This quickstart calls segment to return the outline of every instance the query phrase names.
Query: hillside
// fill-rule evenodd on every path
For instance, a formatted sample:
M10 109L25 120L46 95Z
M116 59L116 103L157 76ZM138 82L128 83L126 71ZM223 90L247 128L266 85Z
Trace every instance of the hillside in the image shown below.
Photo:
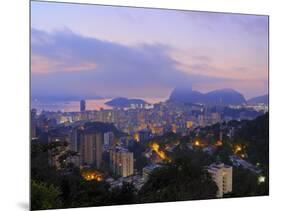
M263 95L261 96L255 97L248 100L247 101L248 104L254 104L261 103L268 104L269 102L269 96L267 95Z

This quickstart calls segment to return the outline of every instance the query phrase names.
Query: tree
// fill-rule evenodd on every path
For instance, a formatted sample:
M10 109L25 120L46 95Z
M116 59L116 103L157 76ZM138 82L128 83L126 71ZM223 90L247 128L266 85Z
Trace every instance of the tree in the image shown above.
M140 171L141 171L144 166L148 164L146 157L142 155L145 150L145 146L141 143L137 142L130 142L130 144L128 146L129 151L133 152L134 156L135 161L136 160L134 164L136 169Z
M148 180L144 185L139 192L139 197L141 202L157 202L172 201L187 200L204 199L215 198L217 191L217 185L212 179L208 172L201 167L193 164L187 157L182 157L176 159L171 163L163 167L157 169L153 171Z
M120 187L113 188L111 192L110 201L111 203L117 205L128 204L132 204L137 203L137 199L136 190L133 184L131 183L123 182L121 189Z
M109 205L110 203L109 199L110 193L109 188L110 188L108 183L101 181L97 181L93 180L89 181L86 181L81 177L70 174L71 175L66 175L61 177L60 186L61 186L62 194L62 199L64 204L64 208L79 207L98 206L102 206Z
M53 185L49 185L46 183L40 182L33 180L31 182L31 206L32 210L43 209L47 209L58 208L62 205L60 200L59 197L59 196L61 193L58 187L56 187Z
M268 187L268 183L269 181L267 176L265 180L265 181L261 183L258 181L259 175L252 172L250 170L244 169L240 167L241 168L234 168L233 171L233 190L231 194L230 193L230 197L242 197L253 196L264 195L268 195L269 191Z

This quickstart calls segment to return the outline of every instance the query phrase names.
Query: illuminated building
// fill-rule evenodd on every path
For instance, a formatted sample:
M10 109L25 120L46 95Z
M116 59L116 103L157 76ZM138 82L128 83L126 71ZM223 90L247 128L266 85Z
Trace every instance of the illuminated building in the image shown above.
M83 136L82 158L82 160L83 165L93 165L98 169L100 168L102 160L103 146L103 134L101 133L97 133L89 131L89 132L86 131Z
M218 164L211 164L207 169L208 171L211 175L213 179L213 180L217 185L218 189L217 193L217 197L219 198L223 197L224 194L232 192L232 166L229 166L222 163Z
M110 167L112 171L114 174L119 176L126 177L134 174L134 162L133 153L128 151L129 150L122 148L118 148L120 149L112 150L110 152Z
M80 103L80 112L82 112L86 111L86 101L85 100L81 100Z
M71 132L71 136L70 149L75 152L79 153L79 155L83 154L82 153L82 149L83 133L84 127L82 126L78 126L80 127L73 128L73 130ZM80 166L82 164L81 162L82 160L80 156L78 156L77 156L73 158L72 161L76 166Z
M151 130L152 134L158 135L162 135L164 133L164 129L163 126L157 125L153 125L152 127L151 125Z
M205 120L204 115L200 114L198 117L198 123L200 127L204 127L205 125Z
M214 124L219 123L221 120L221 115L217 112L212 112L211 115L211 123Z
M88 114L85 110L85 112L81 112L80 119L81 120L88 120L89 118L88 119Z
M59 119L59 123L61 123L70 122L70 120L71 122L70 117L64 116L60 116Z
M186 128L190 129L191 128L193 127L193 121L187 121L186 124Z
M78 121L82 120L81 119L81 114L80 113L76 113L72 115L72 120L73 122Z
M114 134L113 132L106 132L108 133L104 133L104 146L107 148L113 148L115 143L114 144L115 139Z
M177 125L176 124L172 124L172 131L173 133L177 133Z
M113 110L100 110L99 113L98 120L102 122L114 123L117 122L117 111Z

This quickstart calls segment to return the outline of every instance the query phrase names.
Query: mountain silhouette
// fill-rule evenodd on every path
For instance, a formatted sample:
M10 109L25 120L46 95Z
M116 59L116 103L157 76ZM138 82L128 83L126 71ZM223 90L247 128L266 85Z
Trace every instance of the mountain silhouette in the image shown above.
M139 105L143 105L148 104L147 102L141 99L130 99L122 97L118 97L120 98L115 98L105 103L107 105L114 107L130 107L131 104Z
M237 105L245 103L246 103L246 101L243 95L233 89L220 89L216 90L206 93L202 93L198 91L191 90L189 89L175 88L172 92L169 98L170 103L171 102L175 102L194 103L210 104L215 105L230 105L228 104Z
M261 103L268 104L269 102L268 96L269 97L268 95L261 95L263 96L258 96L250 99L248 100L247 101L248 104L252 104Z

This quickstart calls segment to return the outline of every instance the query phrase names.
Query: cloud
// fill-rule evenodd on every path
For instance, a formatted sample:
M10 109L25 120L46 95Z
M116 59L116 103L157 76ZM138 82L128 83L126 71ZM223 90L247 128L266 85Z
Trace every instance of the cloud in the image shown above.
M172 88L179 86L191 87L195 83L206 81L213 81L217 79L195 74L185 73L178 68L179 64L169 56L170 47L160 44L143 44L136 46L129 46L79 35L67 29L50 33L42 31L33 28L31 33L32 67L32 96L80 96L80 97L97 95L106 96L150 97L161 96L167 95ZM203 59L207 59L202 57L197 59Z
M67 72L91 70L96 69L97 65L93 62L88 62L82 61L78 63L77 61L73 61L71 58L59 61L53 60L55 59L50 59L47 57L42 56L38 55L33 55L31 59L31 69L32 73L37 74L45 74L62 71Z

